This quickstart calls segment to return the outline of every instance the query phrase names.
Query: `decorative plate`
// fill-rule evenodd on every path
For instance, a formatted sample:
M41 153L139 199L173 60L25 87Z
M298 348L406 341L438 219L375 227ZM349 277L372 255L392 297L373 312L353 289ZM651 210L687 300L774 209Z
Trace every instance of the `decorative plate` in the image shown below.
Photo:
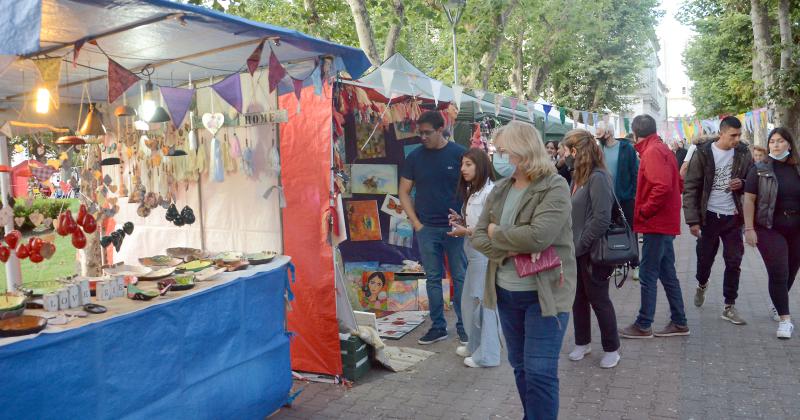
M263 251L265 252L249 253L244 255L251 265L256 265L265 264L271 262L278 254L273 251Z
M228 251L221 253L217 254L214 258L214 260L220 260L226 263L231 263L240 261L244 258L244 254L240 252Z
M9 337L26 335L38 333L45 328L47 324L47 320L41 317L28 315L22 315L17 317L1 320L0 321L0 337Z
M192 289L195 285L194 281L195 277L194 274L180 274L182 275L177 275L173 278L166 279L159 282L159 287L162 289L171 284L170 290L175 291L182 291Z
M190 261L200 259L204 256L204 252L200 249L183 247L176 247L172 248L167 248L166 252L170 257L182 259L186 261Z
M150 300L158 296L159 294L158 292L150 290L144 290L139 288L132 284L127 286L127 297L133 300Z
M251 264L245 260L239 260L227 262L221 259L216 261L216 265L219 267L224 267L228 271L234 271L241 270L246 268Z
M10 311L15 311L21 308L25 305L26 297L14 295L5 294L0 296L0 313Z
M178 265L183 262L181 259L165 255L159 255L151 257L139 258L139 261L142 265L150 267L162 267L166 266L173 267Z
M136 277L140 280L155 280L170 276L176 271L176 267L164 267L162 268L156 268L146 274Z
M125 265L118 265L120 266L108 267L102 269L107 274L113 276L132 276L136 277L148 274L153 270L149 268L141 266Z
M221 267L212 266L202 270L196 273L195 282L207 281L222 273L227 271L227 268Z
M192 271L195 272L208 268L214 264L211 260L196 260L182 264L177 267L178 270Z

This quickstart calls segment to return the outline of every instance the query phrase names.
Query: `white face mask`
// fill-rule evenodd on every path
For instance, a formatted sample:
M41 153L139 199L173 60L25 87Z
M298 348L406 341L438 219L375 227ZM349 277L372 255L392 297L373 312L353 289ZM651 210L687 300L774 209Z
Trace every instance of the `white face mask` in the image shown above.
M782 160L789 156L790 155L790 151L788 150L776 155L772 153L769 154L770 157L776 160Z

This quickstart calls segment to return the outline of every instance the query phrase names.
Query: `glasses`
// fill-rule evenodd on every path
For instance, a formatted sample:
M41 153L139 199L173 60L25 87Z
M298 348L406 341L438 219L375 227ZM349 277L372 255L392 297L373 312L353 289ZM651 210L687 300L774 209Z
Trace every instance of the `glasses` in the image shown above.
M432 135L437 131L435 130L420 130L419 129L418 134L420 137L428 137Z

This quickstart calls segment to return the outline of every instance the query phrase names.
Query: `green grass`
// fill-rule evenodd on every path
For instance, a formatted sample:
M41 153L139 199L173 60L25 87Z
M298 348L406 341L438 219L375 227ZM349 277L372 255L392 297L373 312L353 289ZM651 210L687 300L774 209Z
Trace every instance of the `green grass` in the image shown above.
M54 242L56 248L56 252L49 260L45 260L38 264L34 264L28 259L21 261L21 269L23 284L30 282L46 280L53 280L59 277L63 277L75 274L77 269L76 248L71 245L71 236L58 236L53 230L43 233L36 233L28 232L22 238L21 243L26 243L31 236L44 236L50 234L55 234L56 238ZM6 287L6 265L0 262L0 291L5 291ZM75 218L79 205L77 198L70 208Z

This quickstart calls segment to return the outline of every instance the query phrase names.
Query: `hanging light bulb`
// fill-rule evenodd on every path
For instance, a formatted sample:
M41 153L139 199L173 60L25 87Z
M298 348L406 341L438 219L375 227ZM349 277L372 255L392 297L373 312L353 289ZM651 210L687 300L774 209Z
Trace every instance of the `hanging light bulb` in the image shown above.
M37 89L35 109L37 113L44 114L48 113L50 105L51 98L49 90L43 87Z
M146 83L145 88L144 98L141 104L139 114L143 120L149 122L155 113L157 107L156 103L154 99L154 90L152 82L148 79Z

